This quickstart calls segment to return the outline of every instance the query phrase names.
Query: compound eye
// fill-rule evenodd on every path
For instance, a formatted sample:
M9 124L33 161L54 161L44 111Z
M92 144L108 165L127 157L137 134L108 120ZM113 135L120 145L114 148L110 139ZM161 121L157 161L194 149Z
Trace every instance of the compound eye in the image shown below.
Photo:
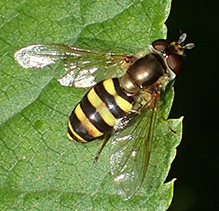
M163 53L168 46L169 46L170 42L166 40L162 39L161 39L154 41L152 44L153 48L162 53Z
M177 75L179 73L183 66L183 56L181 55L171 54L173 55L169 55L166 60L167 63L170 69Z

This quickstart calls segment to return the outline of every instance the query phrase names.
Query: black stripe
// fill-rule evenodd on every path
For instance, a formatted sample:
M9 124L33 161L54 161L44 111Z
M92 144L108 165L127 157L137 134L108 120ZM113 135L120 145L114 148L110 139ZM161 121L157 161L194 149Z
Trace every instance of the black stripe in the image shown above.
M126 113L118 106L115 100L114 96L108 93L103 85L103 81L99 83L94 87L95 91L97 94L105 104L112 114L116 119L123 117ZM120 90L120 92L123 92L125 96L126 95L123 90ZM118 82L119 83L118 79L116 78ZM113 80L114 83L114 78Z
M95 137L94 137L90 134L80 121L75 114L75 109L74 109L71 114L69 118L69 120L75 132L84 139L88 142L92 141L93 140L97 138ZM77 141L82 142L79 140L73 135L72 138L76 139ZM73 133L69 133L70 135Z
M84 143L86 142L83 142L76 137L71 131L69 127L68 128L68 133L71 137L72 138L76 141L79 142ZM71 124L70 122L69 124ZM85 141L86 141L86 140L85 139Z
M133 103L134 99L132 97L128 96L127 95L121 87L119 82L118 78L113 78L112 81L113 79L114 86L116 91L118 95L130 103Z
M110 132L113 128L104 121L96 109L90 102L87 97L87 95L85 95L85 96L80 103L81 107L81 108L86 116L90 121L99 131L103 133Z

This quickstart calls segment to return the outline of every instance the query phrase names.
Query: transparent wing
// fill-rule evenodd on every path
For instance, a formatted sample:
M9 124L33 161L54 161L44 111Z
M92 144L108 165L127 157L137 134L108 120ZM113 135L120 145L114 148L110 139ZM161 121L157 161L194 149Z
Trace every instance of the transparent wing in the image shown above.
M132 197L136 192L139 188L145 176L149 161L152 133L155 117L155 108L148 108L139 115L136 115L136 117L128 123L127 127L114 135L111 140L111 155L110 159L111 173L114 178L114 183L116 188L118 192L124 199L128 199Z
M124 73L125 70L117 67L124 62L128 64L134 60L134 57L125 54L109 53L103 53L86 49L82 49L65 45L55 44L33 44L20 49L14 55L16 60L22 67L27 68L42 68L52 64L59 60L64 61L64 66L65 72L63 72L63 77L59 79L60 83L65 86L70 86L73 84L77 87L82 87L84 88L93 86L97 82L102 80L108 78L114 74L117 77ZM126 65L123 65L124 68Z

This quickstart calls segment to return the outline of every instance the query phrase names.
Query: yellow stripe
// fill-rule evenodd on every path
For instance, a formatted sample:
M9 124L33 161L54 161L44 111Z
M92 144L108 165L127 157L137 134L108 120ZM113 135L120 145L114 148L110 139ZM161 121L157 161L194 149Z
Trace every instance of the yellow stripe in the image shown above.
M123 98L118 95L115 97L115 100L117 104L123 111L127 113L131 110L132 106L132 104L131 104Z
M103 82L103 84L106 90L109 94L113 95L117 104L123 111L127 113L128 112L131 110L132 106L132 104L123 98L118 95L115 89L114 84L112 79L108 79Z
M67 134L67 138L71 141L75 141L68 132Z
M84 143L86 143L88 142L75 132L69 120L68 125L68 127L74 136L80 141ZM67 138L71 141L76 141L69 135L71 134L67 133Z
M116 119L109 110L104 103L99 97L96 93L94 89L91 89L87 95L87 97L89 101L96 109L104 121L109 125L113 127L116 123Z
M101 132L91 123L82 110L80 106L80 104L78 104L75 109L75 113L77 117L80 121L81 123L93 137L99 137L103 135L103 133Z

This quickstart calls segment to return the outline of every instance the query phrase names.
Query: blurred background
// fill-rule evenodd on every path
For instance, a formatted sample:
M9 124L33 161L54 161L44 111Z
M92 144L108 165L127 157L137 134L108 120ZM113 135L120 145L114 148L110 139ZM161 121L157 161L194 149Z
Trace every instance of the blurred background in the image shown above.
M185 116L184 121L184 132L183 139L177 151L177 156L173 164L168 180L172 178L177 178L175 185L175 194L173 202L169 210L172 211L190 211L219 210L219 196L218 192L219 184L219 142L218 138L219 134L219 64L218 44L219 36L219 1L189 0L173 0L172 5L171 13L166 23L168 28L168 38L171 40L179 36L180 31L185 32L189 35L186 42L194 42L196 46L193 50L188 51L185 63L184 71L177 80L175 86L176 95L175 100L171 114L171 117Z

